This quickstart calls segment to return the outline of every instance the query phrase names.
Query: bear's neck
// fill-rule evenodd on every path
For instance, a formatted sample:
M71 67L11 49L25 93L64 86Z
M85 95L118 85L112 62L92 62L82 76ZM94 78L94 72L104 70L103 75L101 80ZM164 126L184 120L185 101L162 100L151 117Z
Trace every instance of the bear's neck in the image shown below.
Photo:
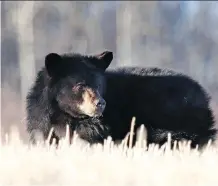
M79 115L71 116L70 114L66 113L65 112L60 110L56 110L52 115L50 118L51 119L51 123L55 125L57 125L61 123L65 124L74 125L79 125L81 123L88 121L97 120L101 118L102 117L91 117L83 115Z

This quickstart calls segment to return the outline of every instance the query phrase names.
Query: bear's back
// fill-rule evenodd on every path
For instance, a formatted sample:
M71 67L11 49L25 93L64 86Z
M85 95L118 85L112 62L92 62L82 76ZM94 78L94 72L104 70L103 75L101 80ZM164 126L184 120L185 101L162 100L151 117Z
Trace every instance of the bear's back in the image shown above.
M213 114L209 107L209 97L203 87L190 77L171 70L157 68L123 67L115 70L108 71L106 75L107 89L105 97L107 104L106 110L104 115L111 125L111 129L115 139L122 139L129 132L131 120L134 115L136 118L136 127L144 123L149 130L150 140L151 142L153 140L151 136L156 130L163 131L164 137L166 137L167 131L180 131L178 139L187 136L207 136L207 131L209 138L215 131L210 131L214 123L213 118ZM162 134L157 135L162 137Z

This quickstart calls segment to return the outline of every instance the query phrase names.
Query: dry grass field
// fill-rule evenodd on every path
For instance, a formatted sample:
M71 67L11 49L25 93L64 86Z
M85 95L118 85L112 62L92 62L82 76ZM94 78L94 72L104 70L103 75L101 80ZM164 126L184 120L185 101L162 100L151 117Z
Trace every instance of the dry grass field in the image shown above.
M97 145L91 146L81 141L75 134L71 145L68 142L68 138L62 139L58 148L53 145L49 146L47 142L40 142L35 146L31 146L24 142L15 130L5 136L5 142L1 144L0 175L0 185L7 186L11 185L16 186L57 186L61 185L64 186L115 186L197 186L216 186L218 182L218 150L215 145L208 144L203 150L193 149L192 151L189 147L189 143L178 143L178 149L174 148L170 150L168 143L164 146L160 147L151 144L146 150L146 141L139 137L137 144L133 148L129 148L125 141L119 144L115 144L109 139L105 140L104 145Z

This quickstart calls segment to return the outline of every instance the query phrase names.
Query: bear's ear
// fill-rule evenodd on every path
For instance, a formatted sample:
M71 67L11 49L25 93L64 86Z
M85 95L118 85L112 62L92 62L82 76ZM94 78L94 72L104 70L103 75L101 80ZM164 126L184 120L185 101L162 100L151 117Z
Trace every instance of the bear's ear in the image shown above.
M97 67L102 69L105 70L107 69L113 59L113 52L109 51L105 51L100 54L94 56L96 57L96 58L100 60L102 60L97 64L95 64Z
M60 68L59 69L61 62L61 58L62 60L61 56L56 53L49 53L49 54L45 56L45 66L49 76L52 77L58 74L58 72Z

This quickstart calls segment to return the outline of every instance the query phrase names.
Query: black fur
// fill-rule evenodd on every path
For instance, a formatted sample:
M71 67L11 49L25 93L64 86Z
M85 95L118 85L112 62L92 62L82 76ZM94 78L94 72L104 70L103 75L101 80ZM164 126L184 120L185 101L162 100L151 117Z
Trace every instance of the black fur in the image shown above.
M81 138L91 143L102 142L108 135L109 130L107 125L102 123L101 117L89 117L79 112L75 105L81 101L82 88L89 87L100 92L101 95L104 90L104 78L103 74L105 70L109 65L113 57L111 52L106 51L101 54L90 56L85 56L78 54L69 54L59 55L55 53L48 54L45 58L45 66L42 70L38 72L36 79L27 96L27 130L30 135L31 142L35 143L36 137L36 132L40 132L45 140L47 138L52 127L54 128L53 138L56 138L57 144L60 137L64 137L66 129L66 125L70 124L70 134L72 135L73 131L77 132ZM80 83L82 84L81 90L74 91L73 87Z
M30 134L33 143L35 139L35 131L38 130L43 133L44 138L48 137L49 130L54 127L54 137L58 138L62 137L61 130L65 128L66 124L70 125L71 132L76 131L81 138L91 143L102 142L109 134L115 140L122 140L130 130L131 117L136 116L136 130L142 123L146 127L148 135L148 143L154 143L163 144L167 139L168 132L172 133L172 140L192 140L192 148L197 144L201 146L207 143L209 139L214 140L217 131L214 127L214 117L209 105L210 98L207 94L203 87L189 77L171 70L167 70L155 68L138 68L128 67L105 71L110 64L113 58L112 52L106 52L93 56L86 56L75 54L57 55L53 53L46 56L45 61L45 66L38 74L36 80L27 97L27 118L28 122L27 129ZM80 100L81 93L72 91L71 87L81 82L99 91L106 102L106 108L103 113L103 117L97 118L89 117L78 112L75 106Z
M210 139L215 140L216 129L214 129L214 119L213 114L209 106L209 97L205 91L197 82L182 74L173 71L156 68L143 68L125 67L106 72L106 93L104 97L107 103L106 109L104 113L104 118L106 122L110 124L112 138L115 140L120 140L124 138L129 131L132 117L136 117L136 128L143 124L145 125L148 135L148 143L157 143L162 145L167 139L168 132L171 132L172 140L180 140L184 139L188 140L192 140L192 146L193 148L196 144L203 145Z

